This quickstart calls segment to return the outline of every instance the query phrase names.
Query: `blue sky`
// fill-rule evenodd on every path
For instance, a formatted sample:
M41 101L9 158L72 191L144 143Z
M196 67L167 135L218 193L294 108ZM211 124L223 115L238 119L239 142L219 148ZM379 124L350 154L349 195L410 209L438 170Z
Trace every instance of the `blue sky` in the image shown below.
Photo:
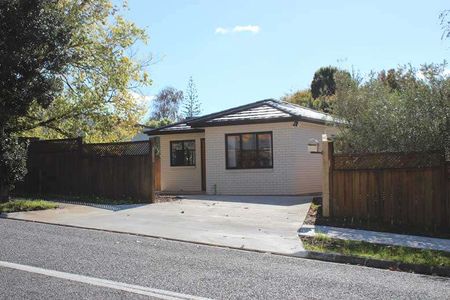
M450 2L437 0L419 1L290 1L163 1L129 0L129 7L125 15L139 26L146 29L150 37L148 45L140 45L137 50L140 56L153 56L153 63L148 69L154 85L140 90L145 95L153 96L164 86L172 86L178 89L185 90L189 76L193 76L202 104L202 113L208 113L266 98L279 98L288 92L309 87L314 72L321 66L332 65L348 69L353 68L364 74L370 71L392 68L400 64L410 63L416 66L423 63L440 62L450 57L450 40L441 41L442 32L438 17L440 12L450 8Z

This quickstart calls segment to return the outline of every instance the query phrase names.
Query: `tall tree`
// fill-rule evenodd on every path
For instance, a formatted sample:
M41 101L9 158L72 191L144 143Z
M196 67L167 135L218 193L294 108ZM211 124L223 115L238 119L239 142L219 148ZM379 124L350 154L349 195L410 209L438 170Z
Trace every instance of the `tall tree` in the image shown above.
M197 116L201 113L201 107L196 86L193 80L192 76L188 79L188 84L187 89L184 95L184 102L183 113L184 117L189 118L191 118Z
M316 99L322 96L331 96L335 94L336 86L334 75L339 70L335 67L330 66L326 67L322 67L317 70L314 75L313 79L311 83L311 93L313 98Z
M8 193L13 187L14 183L22 178L25 174L25 148L17 139L17 133L23 129L20 119L28 113L31 107L42 109L47 109L63 90L63 79L62 75L76 58L69 46L73 36L74 29L70 21L70 17L60 4L60 2L48 0L11 0L0 2L0 200L8 199Z
M442 39L445 39L450 37L450 20L449 16L450 14L450 10L445 10L440 13L439 17L441 24L442 29L443 31L442 35Z
M153 101L152 115L152 119L158 120L167 119L174 121L177 121L180 117L179 109L181 104L183 100L183 92L176 89L172 87L166 87L159 92L156 97Z
M145 108L141 102L132 95L131 90L151 83L146 70L147 62L138 60L133 54L132 47L139 41L146 42L147 38L145 31L139 28L133 23L124 19L121 14L124 8L112 4L110 0L66 0L57 2L65 12L69 20L69 27L73 29L72 38L69 45L71 53L77 58L61 74L64 84L63 93L57 97L50 105L43 107L34 104L28 111L27 115L20 119L21 125L21 131L23 135L50 138L75 137L81 135L88 141L94 142L123 140L130 137L138 130L135 125L141 118L145 112Z

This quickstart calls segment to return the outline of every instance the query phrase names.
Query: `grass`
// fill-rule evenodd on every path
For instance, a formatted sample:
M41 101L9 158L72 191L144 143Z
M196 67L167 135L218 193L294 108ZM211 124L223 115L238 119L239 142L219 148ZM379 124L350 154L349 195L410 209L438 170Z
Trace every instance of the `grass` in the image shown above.
M113 205L130 204L134 204L141 203L143 202L133 199L129 198L115 199L111 199L102 197L94 196L78 196L68 195L46 194L39 195L27 194L21 194L17 197L21 197L33 199L37 197L40 199L44 199L50 201L60 202L77 203L87 203L98 204Z
M58 207L58 205L54 203L42 200L11 200L5 203L0 203L0 213L6 213L24 211L40 210L53 209Z
M420 249L407 247L376 244L365 242L334 239L323 234L319 234L314 237L301 237L306 250L321 252L336 253L347 255L357 256L376 259L387 260L405 263L420 264L432 266L443 266L450 267L450 253L443 251Z

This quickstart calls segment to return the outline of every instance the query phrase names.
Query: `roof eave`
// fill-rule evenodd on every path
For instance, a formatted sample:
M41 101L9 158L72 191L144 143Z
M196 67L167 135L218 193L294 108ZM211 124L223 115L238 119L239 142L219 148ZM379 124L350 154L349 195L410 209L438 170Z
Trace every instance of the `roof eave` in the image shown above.
M145 132L145 134L149 135L150 136L164 135L175 134L194 133L200 133L204 132L204 129L198 128L192 128L194 129L176 130L154 130Z

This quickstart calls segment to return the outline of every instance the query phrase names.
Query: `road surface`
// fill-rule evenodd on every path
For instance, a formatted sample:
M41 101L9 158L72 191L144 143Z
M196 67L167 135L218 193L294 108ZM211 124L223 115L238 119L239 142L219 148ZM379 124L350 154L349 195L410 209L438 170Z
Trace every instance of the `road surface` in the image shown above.
M383 270L267 254L235 250L121 234L4 219L0 219L0 299L7 299L197 299L201 297L217 299L354 299L450 299L450 279Z

